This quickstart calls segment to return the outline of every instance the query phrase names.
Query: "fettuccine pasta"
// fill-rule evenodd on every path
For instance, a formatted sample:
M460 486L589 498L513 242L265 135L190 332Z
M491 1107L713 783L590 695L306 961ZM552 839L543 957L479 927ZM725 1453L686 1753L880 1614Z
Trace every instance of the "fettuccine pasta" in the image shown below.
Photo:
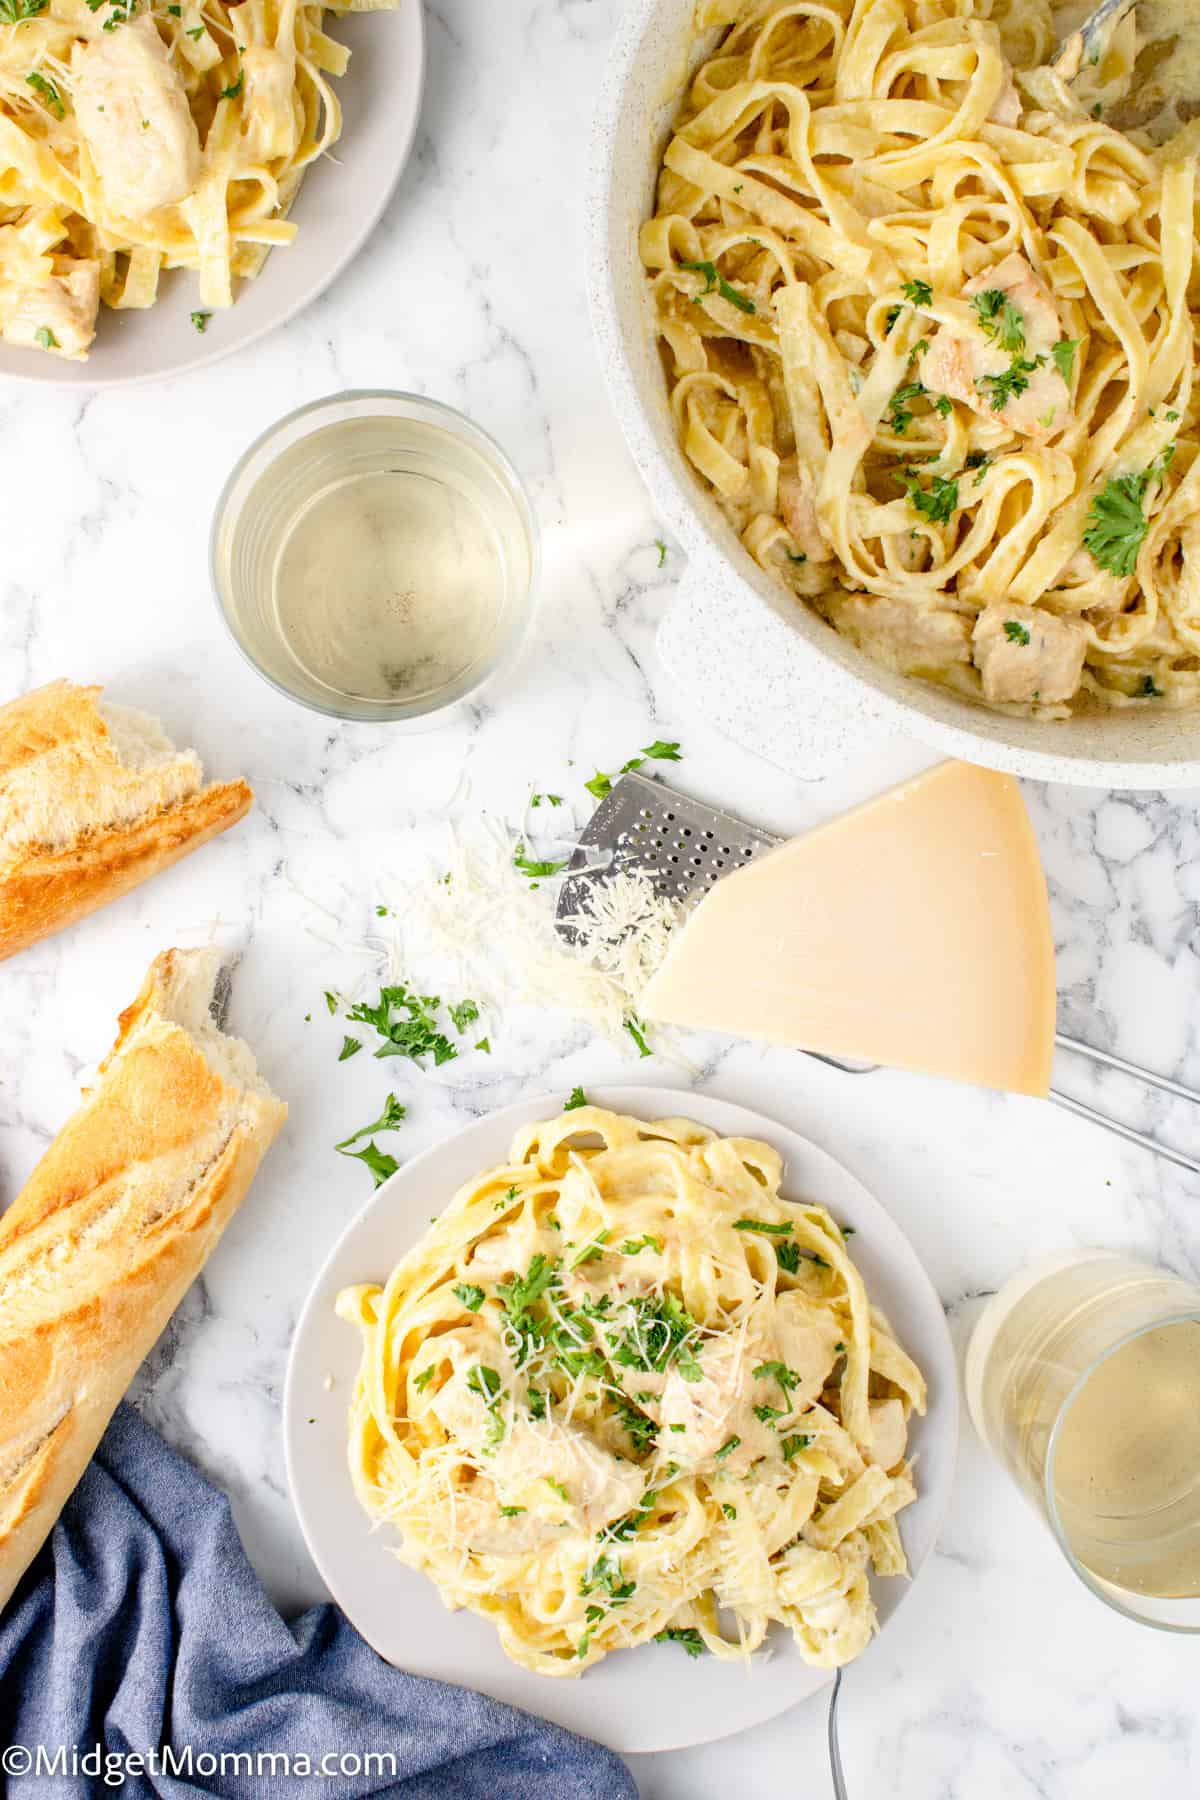
M350 1416L349 1462L357 1496L372 1518L397 1529L400 1559L432 1578L449 1608L468 1607L494 1623L507 1656L541 1675L573 1676L613 1651L662 1637L726 1659L749 1655L776 1622L790 1630L807 1662L844 1664L867 1644L876 1625L868 1575L901 1575L907 1567L895 1517L916 1495L906 1451L908 1413L925 1409L925 1382L867 1295L840 1228L821 1206L780 1198L781 1157L764 1142L723 1138L683 1118L646 1122L586 1105L517 1133L508 1162L470 1181L385 1283L344 1290L336 1306L362 1333L362 1362Z
M186 267L198 273L197 330L204 330L209 309L231 305L237 279L257 275L271 246L290 244L297 228L286 218L308 166L339 139L342 115L329 79L345 73L349 52L323 31L323 15L390 5L394 0L140 0L0 0L0 337L16 345L82 361L94 339L99 301L115 309L145 309L157 300L162 271Z
M1159 146L1106 124L1105 107L1129 81L1138 47L1130 24L1088 87L1045 65L1054 37L1043 0L721 0L700 6L700 24L729 27L693 78L662 163L656 212L640 235L683 450L761 566L879 662L998 709L1053 719L1087 707L1186 706L1200 701L1200 444L1195 381L1199 308L1195 126Z

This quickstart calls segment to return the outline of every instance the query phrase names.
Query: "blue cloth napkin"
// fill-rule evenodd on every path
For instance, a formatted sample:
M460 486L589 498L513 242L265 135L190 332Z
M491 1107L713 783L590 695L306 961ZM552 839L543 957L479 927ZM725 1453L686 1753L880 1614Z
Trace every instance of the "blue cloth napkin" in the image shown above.
M367 1795L437 1800L636 1800L635 1785L619 1760L601 1747L468 1690L397 1672L377 1656L333 1605L320 1605L287 1624L272 1606L245 1556L225 1497L123 1404L55 1529L0 1619L0 1791L14 1800L89 1800L112 1791L132 1800L200 1794L248 1800L362 1800ZM217 1759L266 1752L336 1758L329 1776L273 1772ZM117 1758L168 1747L172 1762L116 1779ZM67 1760L58 1774L52 1759L60 1749ZM371 1754L384 1762L353 1764Z

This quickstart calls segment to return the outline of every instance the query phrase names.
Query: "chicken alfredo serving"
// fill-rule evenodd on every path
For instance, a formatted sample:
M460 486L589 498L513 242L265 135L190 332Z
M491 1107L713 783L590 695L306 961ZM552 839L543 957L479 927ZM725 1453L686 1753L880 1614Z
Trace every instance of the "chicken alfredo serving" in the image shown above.
M1129 87L1137 46L1132 24L1122 30L1100 84L1072 86L1044 63L1055 41L1045 0L708 0L700 23L730 27L695 76L662 163L656 212L640 236L683 449L761 565L878 661L999 709L1056 718L1086 707L1181 706L1200 702L1200 444L1194 382L1200 285L1194 226L1198 123L1158 146L1106 124L1105 107Z
M95 336L99 301L116 309L152 306L162 269L196 269L201 308L230 306L235 278L257 274L271 246L290 242L297 230L285 217L309 164L340 137L341 113L327 77L345 73L349 52L322 31L323 6L307 0L185 0L169 5L143 0L0 0L0 337L12 344L82 361ZM328 0L335 13L389 0ZM197 310L191 320L202 331L209 315Z
M400 1559L431 1576L449 1607L466 1606L494 1622L508 1657L542 1675L574 1675L614 1650L658 1639L730 1659L755 1650L774 1620L789 1628L808 1662L838 1665L860 1653L876 1626L868 1575L906 1572L895 1515L916 1496L905 1450L909 1410L924 1411L925 1382L868 1298L839 1227L822 1207L780 1199L781 1158L764 1142L723 1138L682 1118L647 1122L584 1105L517 1133L509 1161L466 1185L385 1284L344 1290L337 1311L362 1330L363 1357L350 1417L350 1466L358 1498L371 1516L400 1530ZM734 1636L721 1630L718 1608L734 1621Z

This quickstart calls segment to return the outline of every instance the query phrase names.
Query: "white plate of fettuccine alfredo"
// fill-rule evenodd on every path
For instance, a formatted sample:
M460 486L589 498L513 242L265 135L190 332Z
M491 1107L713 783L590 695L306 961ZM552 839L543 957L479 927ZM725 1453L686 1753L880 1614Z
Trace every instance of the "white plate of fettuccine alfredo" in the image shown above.
M421 0L61 0L7 0L0 8L0 129L8 171L0 207L0 376L99 387L174 374L240 349L297 313L323 290L357 253L380 216L413 145L425 72Z
M699 1743L761 1723L820 1688L885 1626L933 1547L948 1497L957 1431L956 1375L941 1306L913 1251L883 1207L834 1159L789 1129L730 1103L664 1088L589 1090L586 1108L543 1095L482 1120L409 1164L384 1184L337 1244L306 1303L294 1342L285 1400L285 1443L293 1498L316 1565L357 1629L397 1667L477 1688L632 1753Z

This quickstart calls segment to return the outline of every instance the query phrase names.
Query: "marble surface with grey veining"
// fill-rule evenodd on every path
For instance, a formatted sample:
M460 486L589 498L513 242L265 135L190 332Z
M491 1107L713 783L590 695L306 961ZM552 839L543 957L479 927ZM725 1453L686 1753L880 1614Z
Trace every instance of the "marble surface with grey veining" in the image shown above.
M406 1065L335 1061L342 1031L321 1000L363 968L356 951L406 849L434 840L449 799L512 813L531 782L562 792L585 819L584 779L658 736L682 741L681 786L775 829L800 830L930 759L898 740L820 786L800 786L714 734L660 675L653 636L681 569L618 438L590 343L578 222L587 128L618 0L437 0L429 6L430 76L418 148L377 232L350 271L302 317L247 353L171 384L96 394L0 389L0 691L6 696L60 674L107 683L113 696L153 711L220 776L245 773L259 796L249 821L116 906L5 965L0 973L0 1204L12 1196L68 1112L156 949L215 938L241 952L231 1018L292 1110L281 1144L137 1383L144 1412L228 1491L252 1557L279 1602L294 1608L322 1593L288 1503L280 1440L280 1401L289 1342L309 1281L343 1224L370 1194L367 1171L332 1149L394 1087L411 1111L397 1150L407 1155L527 1092L622 1076L679 1084L677 1066L627 1061L564 1015L529 1016L492 1030L493 1056L467 1056L428 1077ZM463 407L502 441L529 482L545 543L538 621L523 661L482 701L421 730L340 725L290 706L242 664L217 620L206 575L209 516L228 467L253 436L298 402L354 385L411 389ZM1045 1531L967 1433L945 1538L903 1610L845 1682L843 1752L853 1800L1165 1800L1200 1793L1200 1643L1138 1629L1104 1608L1067 1574ZM1200 1276L1200 1181L1048 1105L885 1072L856 1080L780 1050L713 1038L703 1043L696 1085L785 1119L845 1161L891 1209L925 1261L953 1320L1029 1258L1073 1244L1124 1247ZM1200 1086L1197 795L1118 794L1026 788L1051 887L1063 1029ZM637 1780L654 1800L717 1800L734 1792L782 1800L823 1800L829 1792L820 1699L751 1734L689 1753L636 1759ZM1195 1109L1062 1059L1062 1085L1200 1153Z

